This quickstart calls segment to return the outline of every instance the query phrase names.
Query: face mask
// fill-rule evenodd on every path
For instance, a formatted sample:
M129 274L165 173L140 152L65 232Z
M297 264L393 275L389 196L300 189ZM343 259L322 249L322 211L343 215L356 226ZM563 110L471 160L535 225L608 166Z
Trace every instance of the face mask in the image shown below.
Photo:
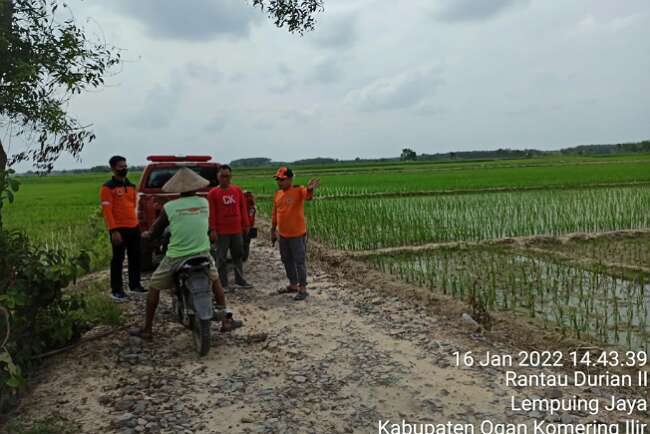
M122 177L126 177L128 172L128 169L124 168L126 169L117 170L116 173L118 176Z

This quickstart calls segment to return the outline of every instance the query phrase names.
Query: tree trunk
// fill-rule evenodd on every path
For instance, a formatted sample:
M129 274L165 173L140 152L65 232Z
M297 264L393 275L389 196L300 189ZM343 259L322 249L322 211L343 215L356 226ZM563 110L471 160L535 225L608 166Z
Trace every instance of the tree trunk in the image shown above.
M8 49L14 8L14 4L13 0L0 0L0 40L4 41L3 47L0 47L0 58L4 59L0 66L0 85L2 85L7 78L8 71L12 62L8 60ZM0 187L4 187L5 174L8 158L0 139ZM1 206L0 209L0 230L2 227L2 223Z
M0 139L0 174L3 174L6 168L7 162L7 156L1 141Z
M5 185L6 176L5 172L7 163L7 156L1 141L0 139L0 232L3 228L2 209L2 202L1 204L2 199L1 197L4 191Z
M9 54L10 54L9 50L11 34L12 23L15 6L13 0L0 0L0 41L2 41L0 48L0 59L4 59L0 64L0 82L6 79L6 75L11 67L12 62Z
M9 42L11 38L13 17L15 9L14 0L0 0L0 39L4 42L0 48L0 59L5 60L0 63L0 85L4 84L5 80L9 80L9 72L12 68L12 59L9 55ZM6 169L8 157L0 139L0 180L5 180L4 176ZM2 98L7 97L3 93ZM0 110L1 115L4 110Z

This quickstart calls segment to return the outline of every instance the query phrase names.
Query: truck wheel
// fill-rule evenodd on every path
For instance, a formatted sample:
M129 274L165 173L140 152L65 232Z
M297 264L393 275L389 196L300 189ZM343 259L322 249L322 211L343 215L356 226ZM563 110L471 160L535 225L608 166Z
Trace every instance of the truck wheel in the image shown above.
M209 352L210 346L210 332L211 320L203 320L198 317L198 315L194 315L194 322L192 330L193 335L196 349L200 357L201 356L205 356Z

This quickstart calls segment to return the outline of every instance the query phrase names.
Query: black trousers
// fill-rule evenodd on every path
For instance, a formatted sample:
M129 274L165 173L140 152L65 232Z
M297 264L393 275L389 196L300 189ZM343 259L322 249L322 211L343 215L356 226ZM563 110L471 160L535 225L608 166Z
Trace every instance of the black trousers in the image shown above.
M291 285L299 285L305 287L307 283L306 252L306 235L288 238L279 236L279 244L281 259L284 265L287 277Z
M244 235L243 236L243 247L242 258L242 262L246 262L249 256L250 252L250 246L251 240L250 235L246 234Z
M122 238L122 242L119 246L112 245L112 254L110 278L112 292L119 292L123 290L123 282L122 273L125 251L128 255L128 266L129 288L133 289L141 286L140 264L141 248L141 239L139 227L133 228L117 228L116 231L120 233Z
M216 244L216 260L221 283L224 288L228 286L228 268L227 257L228 251L230 251L235 275L235 283L238 284L245 283L243 272L242 258L243 250L243 239L242 234L228 235L223 235L219 234Z

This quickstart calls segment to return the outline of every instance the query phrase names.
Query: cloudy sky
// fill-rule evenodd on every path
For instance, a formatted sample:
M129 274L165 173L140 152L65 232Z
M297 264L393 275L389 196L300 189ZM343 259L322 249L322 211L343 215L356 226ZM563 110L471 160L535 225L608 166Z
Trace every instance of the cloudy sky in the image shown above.
M623 142L650 138L650 1L641 0L325 0L325 12L318 16L317 30L302 37L277 28L246 0L71 0L67 2L88 33L121 48L124 61L107 80L107 87L75 98L70 108L82 122L93 123L98 138L83 152L81 164L63 157L56 168L68 168L104 164L113 153L125 154L131 164L142 164L148 154L210 153L220 162L255 156L286 160L320 156L339 158L397 156L405 145L421 153L429 153L504 147L550 149L581 144Z

